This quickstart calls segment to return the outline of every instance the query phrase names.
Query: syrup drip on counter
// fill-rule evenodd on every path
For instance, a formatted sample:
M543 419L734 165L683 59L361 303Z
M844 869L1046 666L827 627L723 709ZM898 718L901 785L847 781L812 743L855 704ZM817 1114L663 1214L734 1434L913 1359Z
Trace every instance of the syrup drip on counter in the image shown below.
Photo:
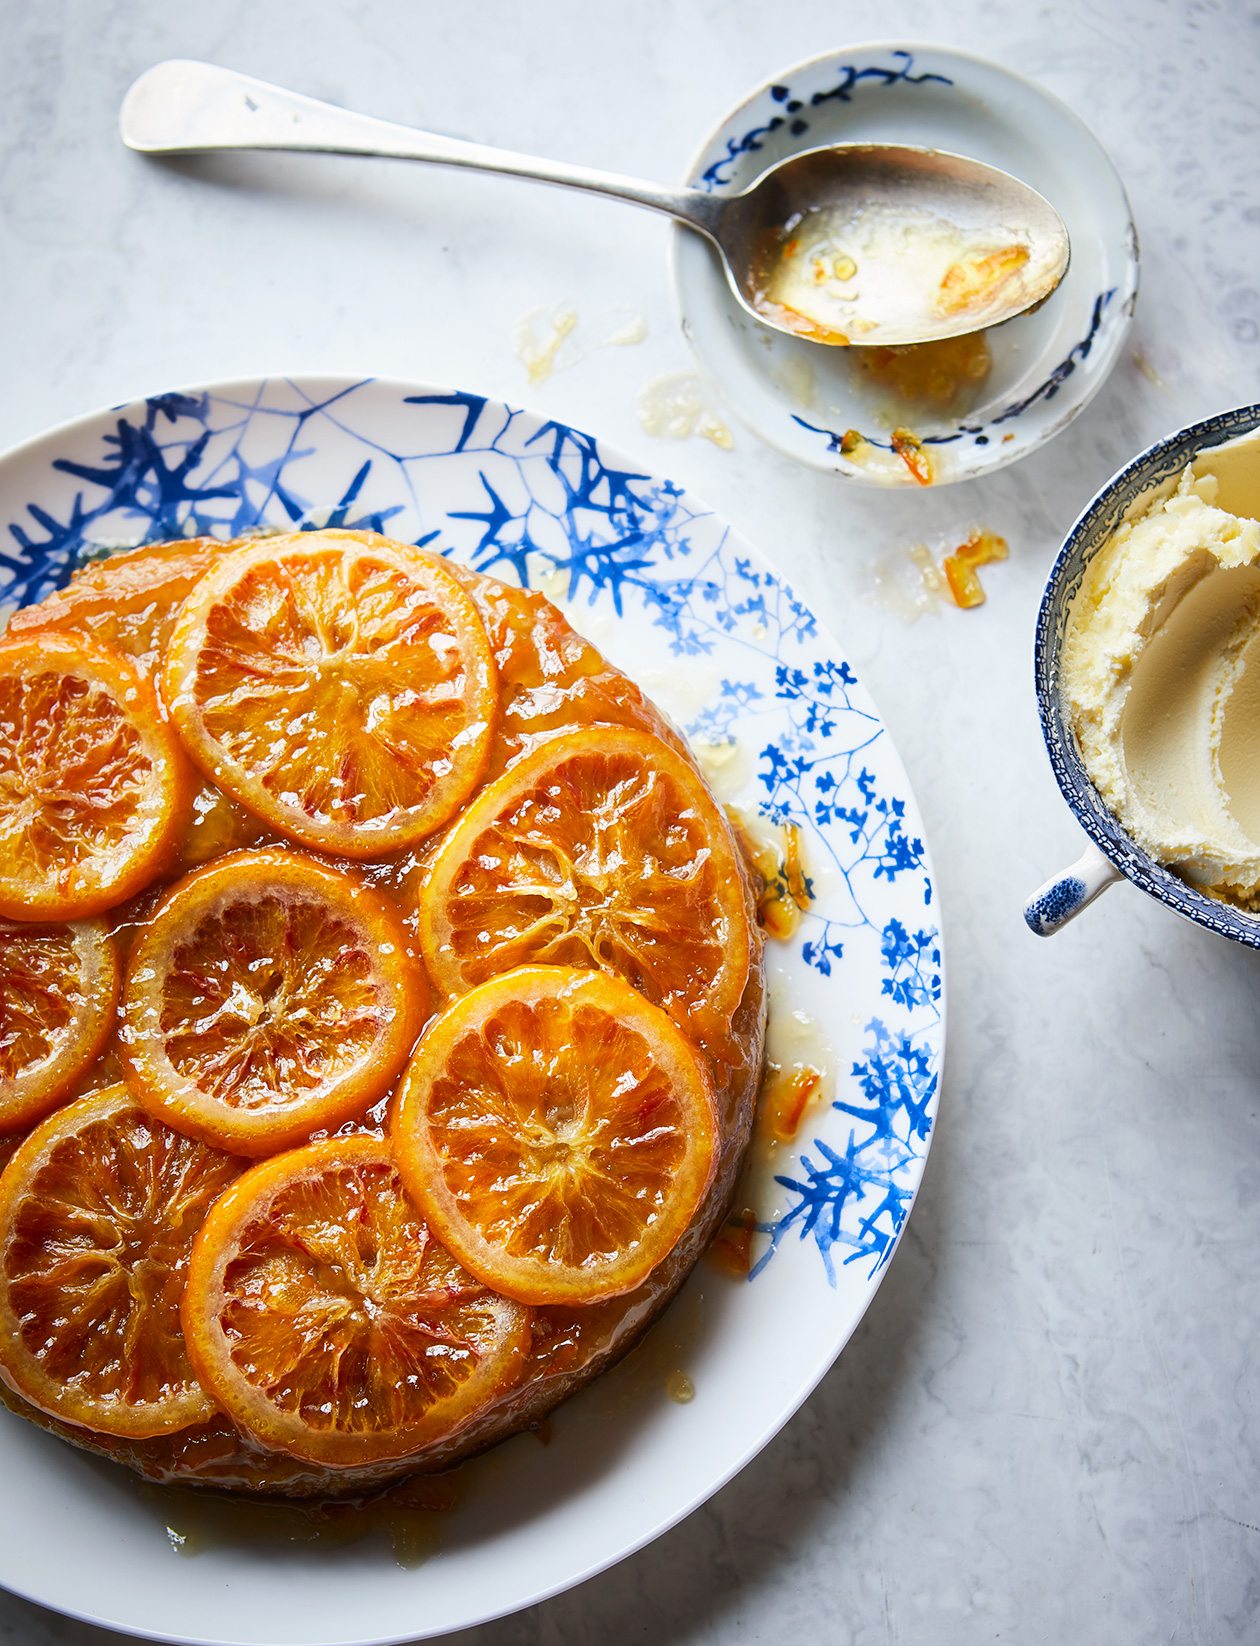
M724 450L733 450L735 442L730 429L719 414L703 381L698 374L687 372L672 372L654 378L641 389L638 400L639 422L645 433L653 437L679 440L698 434Z

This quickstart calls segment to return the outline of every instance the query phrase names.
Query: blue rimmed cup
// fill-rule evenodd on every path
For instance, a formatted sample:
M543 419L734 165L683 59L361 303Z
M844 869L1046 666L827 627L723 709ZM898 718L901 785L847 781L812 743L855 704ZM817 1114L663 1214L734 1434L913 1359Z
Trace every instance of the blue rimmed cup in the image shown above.
M1050 936L1122 876L1182 915L1226 937L1260 949L1260 917L1230 905L1192 887L1140 848L1109 812L1086 771L1060 694L1060 657L1073 603L1091 561L1136 504L1176 477L1195 458L1225 442L1260 429L1260 403L1217 414L1161 439L1126 465L1097 493L1070 531L1050 573L1038 616L1034 648L1035 680L1042 727L1054 775L1063 794L1089 838L1081 859L1042 886L1024 906L1025 921L1037 935Z

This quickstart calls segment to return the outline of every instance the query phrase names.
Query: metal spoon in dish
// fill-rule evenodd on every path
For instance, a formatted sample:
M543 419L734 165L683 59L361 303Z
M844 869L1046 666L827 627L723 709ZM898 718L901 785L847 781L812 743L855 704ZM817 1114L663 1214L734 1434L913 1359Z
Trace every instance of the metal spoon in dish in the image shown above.
M887 144L849 144L801 152L778 163L740 194L665 188L608 173L527 157L367 117L205 63L173 59L150 68L131 86L121 107L120 132L128 147L150 154L245 149L309 151L418 160L510 175L586 190L672 215L707 237L719 251L736 297L756 318L783 331L829 344L905 345L960 335L998 324L1043 302L1066 272L1070 253L1067 231L1057 213L1039 193L998 168L938 150Z

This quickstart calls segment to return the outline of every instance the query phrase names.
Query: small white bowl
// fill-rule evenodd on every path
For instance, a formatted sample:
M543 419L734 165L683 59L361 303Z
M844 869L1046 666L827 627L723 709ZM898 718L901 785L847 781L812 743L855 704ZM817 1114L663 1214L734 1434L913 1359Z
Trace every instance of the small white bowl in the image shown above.
M1009 70L966 53L935 46L886 42L848 46L786 69L755 90L712 131L688 171L690 185L737 193L774 164L797 151L839 141L899 142L948 150L999 166L1038 189L1061 214L1071 238L1072 262L1064 281L1042 308L988 333L994 366L974 405L959 417L896 406L857 375L848 351L789 337L756 321L735 301L715 252L693 232L677 227L672 250L675 289L684 331L700 363L752 431L789 458L864 484L909 485L917 483L890 447L889 430L904 422L927 444L938 484L969 478L1001 468L1034 450L1068 424L1098 390L1118 357L1135 306L1138 284L1138 241L1124 187L1105 151L1081 120L1053 94ZM875 448L873 461L853 461L839 451L841 436L856 427Z

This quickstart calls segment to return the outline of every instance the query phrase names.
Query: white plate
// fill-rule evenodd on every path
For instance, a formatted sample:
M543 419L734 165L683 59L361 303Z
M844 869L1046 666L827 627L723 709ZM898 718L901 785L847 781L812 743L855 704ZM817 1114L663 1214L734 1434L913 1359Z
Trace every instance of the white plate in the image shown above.
M0 1411L0 1582L42 1604L113 1627L172 1640L306 1646L425 1638L509 1612L579 1582L659 1535L713 1493L779 1430L832 1363L866 1309L891 1256L921 1177L933 1123L944 1030L937 903L917 812L890 737L836 645L754 549L694 499L584 434L476 396L390 382L302 378L244 382L169 394L71 423L0 458L0 515L11 541L0 560L10 602L35 598L66 577L85 546L208 532L226 535L257 523L366 526L446 551L500 577L542 579L617 663L658 692L693 736L736 737L748 760L744 799L801 825L818 896L792 943L771 946L786 1000L823 1024L834 1051L836 1107L818 1111L779 1162L750 1281L730 1281L702 1264L634 1367L617 1368L556 1414L550 1445L520 1435L476 1466L467 1500L444 1520L441 1549L419 1569L400 1568L379 1532L338 1551L240 1534L181 1558L166 1528L188 1529L187 1494L164 1494ZM691 1404L670 1401L664 1382L677 1369L695 1382Z
M1123 185L1105 151L1078 117L1049 91L993 62L942 47L886 41L842 48L784 70L755 91L718 125L697 154L686 180L709 190L737 192L778 161L797 151L838 142L898 142L947 150L998 166L1033 186L1057 209L1068 229L1073 254L1066 279L1042 308L988 333L994 366L977 402L961 417L930 416L875 396L852 368L848 351L794 339L754 320L734 298L717 257L702 238L680 227L673 236L673 270L683 326L695 353L744 422L773 448L803 463L865 484L915 485L907 467L889 450L889 429L907 423L928 445L939 483L965 479L1005 466L1037 448L1070 422L1102 385L1117 358L1133 312L1138 286L1138 243ZM877 448L874 461L855 462L839 454L839 438L855 427Z

